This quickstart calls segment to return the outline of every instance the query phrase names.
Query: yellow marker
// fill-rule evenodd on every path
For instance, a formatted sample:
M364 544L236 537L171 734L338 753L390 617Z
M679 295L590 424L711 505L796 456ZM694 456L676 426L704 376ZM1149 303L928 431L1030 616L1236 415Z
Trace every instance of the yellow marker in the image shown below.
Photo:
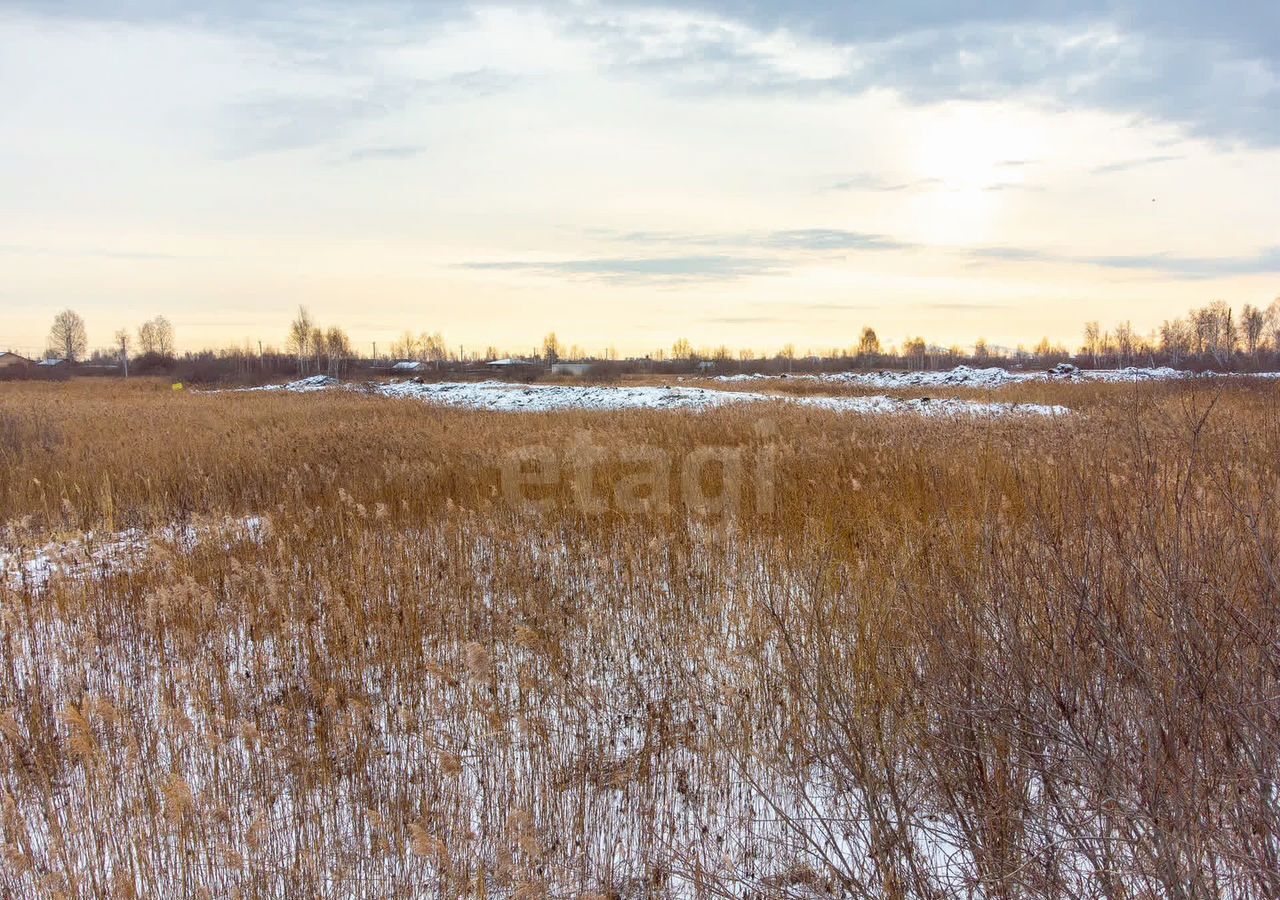
M171 386L173 391L181 391L185 388L182 383L175 383Z

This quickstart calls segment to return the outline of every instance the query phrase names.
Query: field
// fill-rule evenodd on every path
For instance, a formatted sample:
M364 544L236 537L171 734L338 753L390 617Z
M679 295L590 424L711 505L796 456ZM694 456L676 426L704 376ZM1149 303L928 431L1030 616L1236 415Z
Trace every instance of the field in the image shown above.
M1269 897L1280 896L1280 539L1280 388L1263 378L1145 383L1017 384L997 391L930 387L932 397L1066 406L1054 415L921 415L919 407L878 415L784 401L713 404L704 408L493 412L346 391L198 393L151 381L0 385L0 896L29 897Z

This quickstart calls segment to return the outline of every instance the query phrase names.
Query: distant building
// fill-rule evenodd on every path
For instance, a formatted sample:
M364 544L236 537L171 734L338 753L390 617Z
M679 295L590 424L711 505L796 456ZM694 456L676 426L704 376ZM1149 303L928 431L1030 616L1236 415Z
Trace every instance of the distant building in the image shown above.
M392 372L405 373L415 373L421 371L423 365L420 361L410 360L403 360L395 363L392 367Z
M0 351L0 369L22 366L27 366L32 364L33 361L18 354L6 351Z
M552 363L551 368L552 374L564 375L581 376L588 375L593 365L586 363Z
M67 360L60 358L45 358L35 364L40 367L56 367L66 365Z
M484 367L491 375L505 379L538 377L544 370L539 362L533 362L525 360L508 358L487 362Z

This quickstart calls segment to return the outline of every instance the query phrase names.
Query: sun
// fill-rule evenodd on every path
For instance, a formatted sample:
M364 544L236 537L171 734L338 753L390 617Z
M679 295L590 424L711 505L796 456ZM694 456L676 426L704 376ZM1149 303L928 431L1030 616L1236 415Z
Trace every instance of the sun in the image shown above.
M912 156L918 177L952 190L983 190L1022 182L1033 150L1034 133L1011 112L989 104L945 108L927 113L917 134Z
M922 188L909 199L909 218L917 238L937 243L958 244L982 240L990 233L1002 208L1008 204L1009 189L1023 185L1035 150L1035 132L1010 112L992 104L969 104L922 110L906 157L911 167L911 178Z

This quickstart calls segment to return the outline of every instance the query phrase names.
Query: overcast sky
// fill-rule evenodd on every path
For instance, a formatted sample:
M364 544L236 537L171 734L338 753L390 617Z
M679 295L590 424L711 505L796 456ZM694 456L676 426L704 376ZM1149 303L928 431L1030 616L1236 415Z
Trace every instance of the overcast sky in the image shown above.
M1280 3L1268 2L1005 3L1001 2L842 4L805 0L685 3L328 3L0 2L0 348L37 351L57 310L70 306L86 317L93 346L159 312L171 317L182 349L247 340L281 343L298 303L365 346L408 330L442 331L451 345L525 350L552 328L568 343L642 353L684 336L697 345L820 348L853 344L862 324L873 324L888 343L916 333L939 343L1077 341L1083 321L1131 319L1140 332L1209 299L1266 304L1280 292Z

